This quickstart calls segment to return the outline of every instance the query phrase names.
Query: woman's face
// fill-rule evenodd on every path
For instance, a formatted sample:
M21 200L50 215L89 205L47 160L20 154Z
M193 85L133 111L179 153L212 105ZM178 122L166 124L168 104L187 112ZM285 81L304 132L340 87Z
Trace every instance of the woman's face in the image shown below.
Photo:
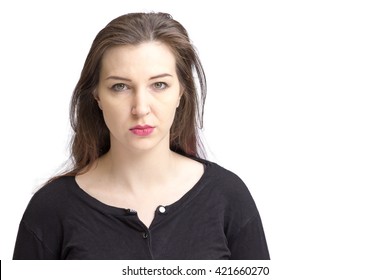
M148 42L135 46L129 45L113 47L107 50L103 56L98 86L96 93L96 99L103 113L105 122L110 132L111 146L118 145L134 152L148 150L158 147L169 149L169 131L174 119L176 109L180 103L181 89L177 75L175 57L167 46L159 42Z

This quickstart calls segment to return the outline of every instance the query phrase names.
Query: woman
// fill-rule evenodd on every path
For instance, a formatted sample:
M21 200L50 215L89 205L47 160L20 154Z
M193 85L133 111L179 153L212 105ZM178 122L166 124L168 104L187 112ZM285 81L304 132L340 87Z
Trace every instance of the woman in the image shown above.
M74 164L72 170L51 180L33 196L22 218L15 246L14 259L270 259L260 217L254 202L247 188L237 176L212 162L202 159L202 147L196 128L202 124L203 106L206 94L206 82L202 66L184 28L167 13L136 13L124 15L114 20L99 32L92 45L73 96L71 107L71 121L74 132L72 144L72 159ZM197 75L200 87L200 98L198 98L193 70Z

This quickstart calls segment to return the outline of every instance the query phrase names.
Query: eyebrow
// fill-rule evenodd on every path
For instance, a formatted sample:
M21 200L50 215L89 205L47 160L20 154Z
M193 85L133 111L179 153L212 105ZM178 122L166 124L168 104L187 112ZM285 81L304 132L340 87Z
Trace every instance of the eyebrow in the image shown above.
M111 79L116 80L121 80L131 82L132 80L130 79L118 76L110 76L105 79L107 80ZM149 80L157 79L158 78L169 77L173 77L172 75L167 73L162 73L164 74L160 74L152 77L151 76Z

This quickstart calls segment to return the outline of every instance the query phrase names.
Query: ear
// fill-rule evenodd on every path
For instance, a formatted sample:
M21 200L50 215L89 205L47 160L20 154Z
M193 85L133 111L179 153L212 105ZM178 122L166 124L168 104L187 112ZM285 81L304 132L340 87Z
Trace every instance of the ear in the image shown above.
M184 90L181 90L178 100L178 102L176 108L178 108L180 106L180 102L183 95L184 94Z
M101 110L102 110L101 102L100 101L97 90L95 89L93 92L94 99L96 100L98 105Z

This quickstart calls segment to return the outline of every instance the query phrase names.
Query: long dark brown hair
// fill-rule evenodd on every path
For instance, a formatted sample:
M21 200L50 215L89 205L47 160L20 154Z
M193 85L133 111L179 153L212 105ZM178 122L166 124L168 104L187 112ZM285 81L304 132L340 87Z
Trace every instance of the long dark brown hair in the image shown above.
M169 14L163 13L131 13L119 17L113 20L97 34L88 54L78 82L72 95L70 110L70 121L74 132L71 142L71 167L63 175L75 175L83 171L98 158L109 151L110 147L109 131L104 121L102 112L99 108L94 96L94 92L98 85L102 56L108 48L121 45L138 45L144 42L158 41L167 45L175 56L177 73L183 94L170 131L170 149L183 155L195 157L205 157L204 149L199 136L199 129L203 127L203 119L204 103L206 96L206 78L199 58L185 28ZM199 85L199 95L196 89Z

